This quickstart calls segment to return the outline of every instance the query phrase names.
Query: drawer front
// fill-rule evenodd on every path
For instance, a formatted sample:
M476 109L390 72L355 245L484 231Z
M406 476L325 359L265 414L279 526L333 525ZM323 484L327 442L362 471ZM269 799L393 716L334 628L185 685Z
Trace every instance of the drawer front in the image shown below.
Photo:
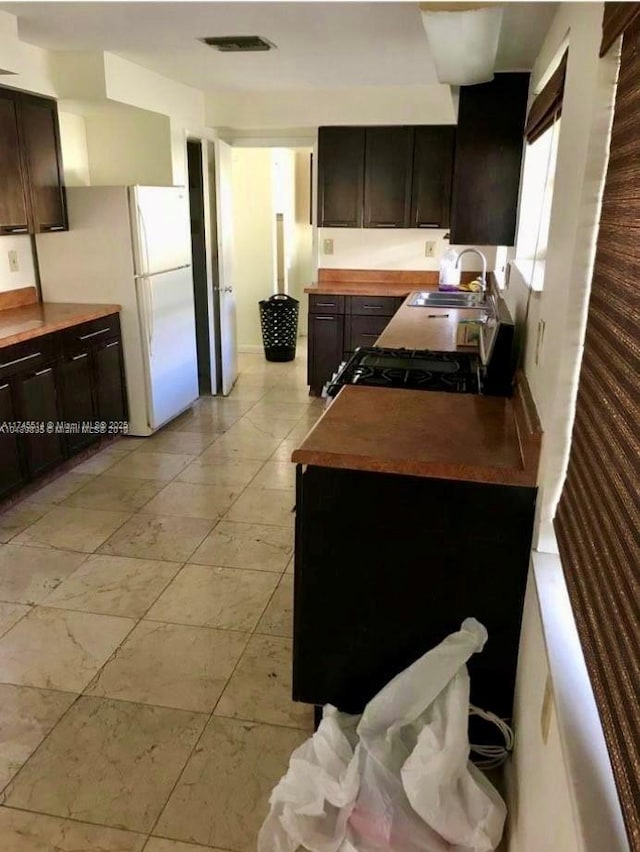
M374 346L378 338L382 333L390 321L390 316L352 316L348 318L347 327L347 332L345 342L345 350L352 352L358 347L367 347Z
M352 315L365 316L384 316L389 317L393 316L398 309L403 300L402 298L385 296L352 296L350 299L350 312Z
M34 338L28 341L0 348L0 380L26 372L34 372L56 360L60 354L60 339L57 333Z
M71 327L64 332L65 349L68 351L71 349L75 350L78 346L83 347L94 344L98 344L105 340L120 336L120 330L119 315L116 313Z
M309 312L313 314L343 314L345 310L345 296L332 295L309 295Z

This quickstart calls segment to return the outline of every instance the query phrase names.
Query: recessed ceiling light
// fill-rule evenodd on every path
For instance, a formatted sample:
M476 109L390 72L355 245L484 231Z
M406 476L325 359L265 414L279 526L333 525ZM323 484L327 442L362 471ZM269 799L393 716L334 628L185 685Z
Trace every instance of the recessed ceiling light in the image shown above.
M275 47L275 45L262 37L253 35L255 36L237 36L215 37L206 37L199 40L222 52L237 52L268 51Z

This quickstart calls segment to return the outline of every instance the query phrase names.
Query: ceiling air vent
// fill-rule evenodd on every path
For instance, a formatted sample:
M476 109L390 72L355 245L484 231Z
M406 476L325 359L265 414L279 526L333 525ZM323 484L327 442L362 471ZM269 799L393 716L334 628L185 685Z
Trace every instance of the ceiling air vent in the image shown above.
M226 37L206 37L201 39L205 44L223 52L238 52L267 51L272 49L275 45L263 38L258 36L228 36Z

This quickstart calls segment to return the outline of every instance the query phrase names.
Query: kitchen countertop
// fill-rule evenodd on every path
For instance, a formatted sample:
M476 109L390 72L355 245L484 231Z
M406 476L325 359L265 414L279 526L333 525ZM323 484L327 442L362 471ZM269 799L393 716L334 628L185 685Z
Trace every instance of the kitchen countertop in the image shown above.
M450 352L476 352L478 347L458 346L456 340L458 322L463 319L480 319L486 316L486 311L478 309L462 309L423 307L412 307L408 305L408 297L376 341L376 346L396 349L401 348Z
M475 482L536 487L541 430L525 378L521 375L513 398L353 386L344 387L299 448L292 454L292 462L311 465Z
M438 284L425 285L420 283L386 282L373 282L369 283L357 282L319 282L318 284L305 288L304 292L308 294L327 295L395 296L403 297L414 291L438 290Z
M111 304L49 303L44 302L26 305L0 311L0 349L95 319L109 315L120 311L120 306Z

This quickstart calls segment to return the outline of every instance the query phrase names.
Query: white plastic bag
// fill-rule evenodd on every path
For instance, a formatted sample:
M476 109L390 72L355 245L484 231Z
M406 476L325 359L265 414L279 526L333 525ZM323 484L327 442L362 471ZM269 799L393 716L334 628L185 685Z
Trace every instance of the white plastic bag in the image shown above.
M474 619L465 619L461 628L393 679L367 705L361 717L344 715L331 706L325 707L322 721L314 736L292 754L288 772L272 792L270 812L259 834L258 852L295 852L300 845L312 852L489 852L496 848L501 838L506 812L504 802L486 778L469 761L468 725L469 679L465 663L473 653L480 652L488 636L484 627Z

